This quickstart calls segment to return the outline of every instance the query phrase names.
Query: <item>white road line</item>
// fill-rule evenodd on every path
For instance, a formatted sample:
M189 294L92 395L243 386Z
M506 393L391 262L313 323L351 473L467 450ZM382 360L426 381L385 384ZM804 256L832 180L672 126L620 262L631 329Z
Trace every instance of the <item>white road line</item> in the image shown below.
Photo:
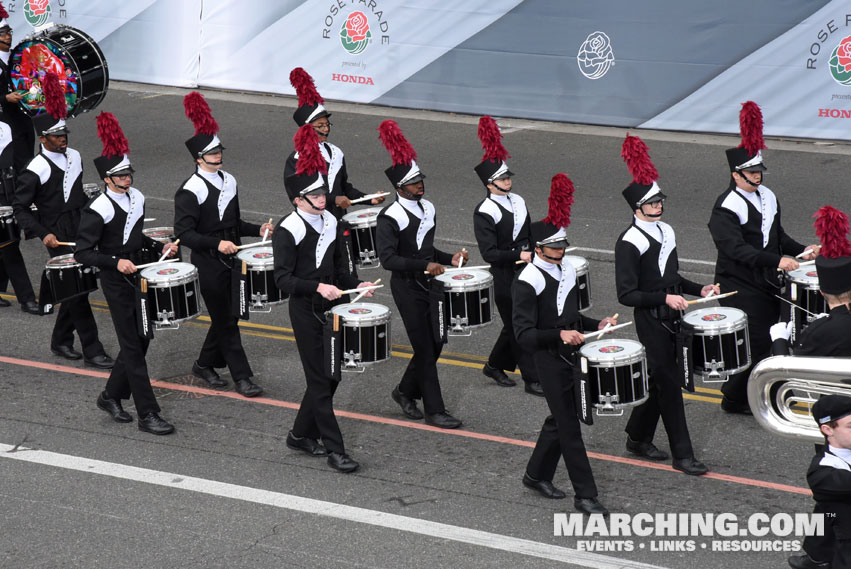
M461 527L318 500L177 474L39 450L0 444L0 458L10 459L165 487L216 496L349 521L473 545L595 569L663 569L659 566L624 560L613 557Z

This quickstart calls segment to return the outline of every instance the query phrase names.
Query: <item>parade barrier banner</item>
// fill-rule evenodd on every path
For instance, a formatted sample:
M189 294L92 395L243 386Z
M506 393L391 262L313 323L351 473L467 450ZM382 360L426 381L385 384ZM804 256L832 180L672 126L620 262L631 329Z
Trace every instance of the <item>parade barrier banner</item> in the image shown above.
M17 42L45 20L78 28L92 36L105 52L112 78L167 85L212 87L293 95L287 74L296 66L304 67L316 80L318 90L326 99L468 113L629 127L737 133L740 103L754 99L764 110L767 135L851 140L845 121L851 118L851 0L719 0L707 4L670 0L468 0L451 4L441 0L280 0L250 3L236 0L6 0Z

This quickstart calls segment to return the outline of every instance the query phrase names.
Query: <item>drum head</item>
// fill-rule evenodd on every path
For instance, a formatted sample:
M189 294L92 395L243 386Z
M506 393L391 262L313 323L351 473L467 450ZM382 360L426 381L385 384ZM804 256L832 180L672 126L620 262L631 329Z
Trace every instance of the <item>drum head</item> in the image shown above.
M568 260L573 266L578 276L587 273L589 269L589 262L584 257L578 256L569 255L565 255L563 258Z
M389 308L383 305L372 303L360 303L349 303L336 306L331 309L332 314L338 315L347 323L369 322L379 320L389 320L390 314Z
M170 242L175 236L173 227L155 227L143 229L143 234L157 241L164 242Z
M456 270L445 273L436 277L436 279L443 283L447 290L453 291L472 290L480 290L485 288L493 282L493 277L489 272L477 269L469 270Z
M644 345L637 341L629 339L606 339L595 341L582 346L579 353L593 363L601 362L624 361L629 361L637 359L641 359L644 355Z
M46 262L45 269L58 269L70 267L75 266L83 266L75 260L73 254L66 254L52 258Z
M382 209L374 206L373 208L367 208L345 214L342 219L354 227L364 227L377 225L377 217Z
M13 208L10 206L0 206L0 218L11 217L13 214Z
M173 262L146 268L142 270L141 276L151 283L163 283L172 281L189 280L197 274L197 270L193 264L181 262Z
M745 313L741 310L736 308L719 306L717 307L703 308L689 312L683 317L683 321L695 328L705 330L710 329L727 329L738 326L745 323L747 318Z
M818 277L816 269L812 265L787 272L789 280L805 287L806 288L813 288L818 289L819 285Z
M273 247L264 246L241 250L237 254L238 259L247 263L249 267L270 264L273 262Z

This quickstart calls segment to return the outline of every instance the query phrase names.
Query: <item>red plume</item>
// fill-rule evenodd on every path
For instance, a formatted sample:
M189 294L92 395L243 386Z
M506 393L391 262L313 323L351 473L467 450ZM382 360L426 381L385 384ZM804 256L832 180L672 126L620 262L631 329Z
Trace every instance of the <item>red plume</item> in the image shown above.
M851 243L848 238L849 230L849 219L847 214L831 206L822 206L813 217L816 219L814 226L822 248L820 254L827 258L834 258L844 256L851 256Z
M0 2L0 19L5 19L9 18L9 15L7 11L4 6Z
M324 100L315 88L315 84L313 79L302 67L296 67L291 72L289 77L291 84L296 91L298 98L298 106L309 105L314 106L323 103Z
M299 128L295 135L293 140L297 151L299 155L296 167L296 175L302 175L304 174L311 175L316 173L327 174L327 164L321 153L319 147L320 141L312 125L308 124Z
M621 157L626 163L635 183L643 185L652 185L659 177L658 173L650 158L648 148L644 142L638 137L627 134L622 146Z
M102 112L96 117L97 129L97 134L103 145L102 156L106 157L123 156L129 152L129 145L116 117L112 113L106 112Z
M198 91L192 91L184 97L184 101L185 114L192 122L196 130L195 135L201 134L211 136L217 134L219 127L216 121L213 117L209 106L204 97Z
M417 156L416 151L405 138L401 130L396 122L392 120L384 120L379 127L379 137L383 144L390 154L394 165L404 164L410 166Z
M511 157L503 146L501 142L502 135L496 122L489 116L484 116L480 118L478 128L478 136L482 143L485 153L482 161L489 160L495 162L501 162Z
M746 101L742 106L739 117L742 142L739 146L744 148L750 156L756 155L761 149L765 148L763 136L763 117L759 106L752 101Z
M542 221L553 225L560 228L567 227L570 222L570 217L571 207L574 202L574 185L565 173L559 173L552 178L550 194L548 200L548 215Z
M58 75L54 71L50 71L45 74L42 84L42 89L45 99L45 111L57 119L63 119L67 117L67 106L64 94L64 90L60 83Z

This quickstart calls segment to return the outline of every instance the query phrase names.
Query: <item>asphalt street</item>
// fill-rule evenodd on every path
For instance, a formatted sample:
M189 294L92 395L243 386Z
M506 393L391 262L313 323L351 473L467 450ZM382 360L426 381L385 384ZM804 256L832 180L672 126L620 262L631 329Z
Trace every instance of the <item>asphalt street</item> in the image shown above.
M694 551L661 552L657 537L632 537L632 550L579 553L581 538L554 535L554 514L572 512L571 487L562 463L554 483L568 492L568 500L548 501L519 483L547 408L544 400L524 393L521 387L501 388L480 373L499 328L493 325L449 341L438 369L448 410L465 422L460 431L442 431L407 421L390 396L411 354L399 316L392 317L394 356L361 374L345 374L335 399L348 452L363 465L355 474L341 475L319 460L289 451L284 442L305 386L285 304L243 323L243 342L264 397L248 401L230 390L208 390L189 373L210 322L205 316L155 336L147 360L165 418L177 426L177 434L158 438L114 422L94 406L106 374L53 356L48 345L54 318L26 315L14 305L0 310L0 493L0 568L384 567L388 568L595 567L785 567L787 552L716 552L711 542L734 538L694 538ZM762 430L752 418L722 413L718 385L704 384L686 398L686 411L697 456L713 473L698 479L629 456L624 449L626 416L601 418L583 431L603 503L614 513L731 513L744 520L752 514L808 513L813 505L804 476L813 449L809 443L784 440ZM525 197L534 220L545 216L550 177L565 171L577 186L568 238L591 263L592 317L631 313L616 300L612 249L632 216L620 192L631 180L619 153L626 130L499 118L515 179L514 190ZM483 155L475 132L478 117L328 102L333 127L330 140L344 149L351 181L364 192L390 190L383 170L391 164L375 130L383 118L394 118L418 152L418 163L427 175L426 196L437 208L437 246L449 251L469 249L472 264L481 264L473 235L472 212L485 193L472 169ZM69 145L83 154L85 182L97 182L91 159L100 154L94 115L102 110L116 114L129 140L137 187L146 194L149 226L172 226L174 192L193 170L183 141L195 132L183 113L183 89L115 83L98 111L70 120ZM282 183L283 162L292 148L294 99L206 90L225 148L225 169L237 178L243 217L258 224L290 213ZM713 202L728 184L725 148L739 144L736 137L635 131L648 143L667 199L664 219L675 227L683 274L702 283L712 282L714 247L706 225ZM812 214L825 203L848 210L846 174L851 170L851 146L823 141L768 140L766 184L778 194L786 231L803 243L815 242ZM101 291L92 294L102 342L113 357L119 350ZM36 289L47 253L32 239L21 246ZM389 273L380 268L361 271L362 278L389 280ZM381 289L374 300L396 310L388 289ZM667 450L667 440L660 424L656 443ZM793 545L800 537L773 538ZM635 338L628 327L618 337Z

